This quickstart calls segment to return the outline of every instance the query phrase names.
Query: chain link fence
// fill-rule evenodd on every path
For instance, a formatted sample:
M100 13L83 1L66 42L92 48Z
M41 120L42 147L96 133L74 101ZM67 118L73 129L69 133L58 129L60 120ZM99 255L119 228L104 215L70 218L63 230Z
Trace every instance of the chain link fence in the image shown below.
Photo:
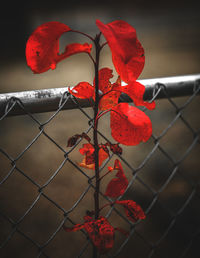
M83 217L87 210L93 210L94 172L85 170L77 165L83 159L78 151L84 142L82 138L72 147L66 147L68 138L75 134L84 132L91 136L93 124L92 118L93 113L87 101L80 101L69 94L65 88L15 93L1 94L0 99L1 114L0 123L0 158L1 162L0 185L0 257L50 257L54 258L75 257L92 257L92 244L84 230L79 232L67 233L62 229L63 224L70 226L79 223L83 223ZM123 155L112 154L100 168L101 174L109 165L113 166L115 158L119 158L129 181L129 185L123 197L125 199L132 199L142 206L147 216L145 220L134 224L129 221L118 206L106 207L102 212L113 226L124 228L130 232L128 238L116 232L114 248L107 254L100 257L113 257L166 258L171 257L178 258L198 258L200 254L199 242L200 238L200 181L199 138L200 124L198 111L200 107L199 97L200 89L200 75L193 76L174 77L140 81L147 86L145 98L150 100L157 99L157 107L154 111L144 110L153 122L153 134L147 143L143 143L135 147L123 146ZM100 122L99 131L99 142L113 141L110 136L109 121L109 114ZM105 187L113 175L102 181L100 200L102 205L112 200L104 196ZM121 95L121 101L129 101L126 95Z

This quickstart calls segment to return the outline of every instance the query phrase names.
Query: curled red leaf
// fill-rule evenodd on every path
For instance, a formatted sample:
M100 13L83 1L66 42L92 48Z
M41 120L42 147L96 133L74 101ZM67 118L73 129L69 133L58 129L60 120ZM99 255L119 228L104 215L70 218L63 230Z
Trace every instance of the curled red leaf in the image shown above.
M113 63L117 72L120 76L122 80L126 82L135 81L139 76L143 69L145 60L144 54L144 50L141 44L137 38L136 32L134 28L125 21L118 20L107 24L103 24L100 20L97 20L96 23L98 27L106 39L111 50Z
M137 203L132 200L124 200L120 201L116 201L114 202L123 206L125 210L125 213L128 219L135 223L136 222L140 219L145 219L146 217L146 216L142 209Z
M66 58L74 54L82 52L90 53L92 46L86 43L84 44L73 43L66 46L64 53L59 54L59 39L63 33L71 31L71 29L66 25L62 23L53 21L55 22L48 22L43 24L36 28L29 38L26 45L26 55L27 65L31 68L34 73L41 73L45 72L50 69L55 69L57 63Z
M58 62L72 55L83 52L88 53L90 53L92 48L92 45L87 43L82 44L78 43L74 43L67 45L65 48L64 54L63 52L62 54L58 56L57 61Z
M73 136L68 139L67 147L71 147L75 145L77 141L80 137L81 136L77 134Z
M71 147L75 145L79 138L83 138L87 140L89 143L91 141L90 137L85 133L81 133L83 134L76 134L68 139L67 147Z
M81 137L88 141L89 143L91 140L91 139L87 134L83 132L81 135Z
M112 109L111 114L111 120L110 124L111 128L111 132L112 136L116 141L125 145L136 145L140 143L142 141L146 142L150 137L152 133L152 126L151 122L149 118L145 113L138 109L132 106L128 105L128 103L120 103Z
M106 191L105 195L110 197L112 198L116 198L124 194L125 191L128 185L128 181L124 173L123 169L119 160L117 159L116 158L114 166L114 170L118 170L117 174L116 175L117 178L113 178L109 183L106 189Z

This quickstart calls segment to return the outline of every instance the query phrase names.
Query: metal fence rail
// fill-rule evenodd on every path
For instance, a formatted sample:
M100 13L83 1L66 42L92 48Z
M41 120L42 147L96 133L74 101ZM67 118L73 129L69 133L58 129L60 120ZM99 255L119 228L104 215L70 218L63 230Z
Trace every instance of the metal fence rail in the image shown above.
M7 102L11 99L14 101L15 98L20 99L23 103L24 107L28 111L32 113L40 113L45 112L54 111L58 108L59 103L63 96L63 94L67 92L67 87L59 88L36 90L10 93L0 94L0 115L4 115L4 109ZM196 74L194 75L190 75L170 77L159 78L139 80L139 82L145 85L146 89L144 97L145 100L151 100L154 96L157 99L162 98L166 98L165 92L161 85L165 85L169 97L184 96L191 95L195 92L196 88L196 84L200 78L200 74ZM13 115L19 115L24 114L23 109L13 106L10 112L8 112L8 116ZM76 104L69 99L66 103L61 109L70 109L77 108ZM90 102L86 100L79 100L79 105L82 107L90 107ZM125 96L122 98L129 102L131 100Z
M0 177L0 221L1 225L0 242L0 257L50 257L55 258L70 257L91 257L91 243L84 231L73 233L67 233L62 230L63 224L72 225L81 222L84 215L83 211L88 208L94 187L93 175L78 166L74 158L84 140L80 139L73 148L66 148L67 137L72 136L71 132L64 138L58 129L58 118L64 121L64 117L70 113L64 109L77 109L85 123L79 127L72 126L75 135L80 128L89 135L93 125L90 110L83 107L89 107L88 101L80 101L69 94L65 88L14 93L0 94L0 126L1 130L0 147L1 170ZM121 161L129 181L129 185L124 197L133 199L139 203L145 211L147 216L146 220L134 224L127 220L117 206L107 209L105 215L112 225L112 221L130 231L130 235L126 237L116 235L116 242L112 252L101 257L138 257L142 258L151 257L198 258L200 251L199 247L200 231L200 188L199 139L200 127L199 116L194 117L195 113L198 115L200 86L200 75L191 75L145 80L140 80L147 87L145 99L150 100L164 98L158 102L158 109L152 112L145 110L152 119L154 127L154 132L149 142L135 148L132 153L131 148L122 155L112 155L101 168L101 172L118 157ZM41 163L35 164L34 155L40 153L42 144L37 146L41 139L52 147L45 146L46 153L51 152L51 148L56 150L52 154L53 162L46 160L50 165L44 163L43 156ZM18 123L22 123L29 140L18 139L23 143L15 153L15 138L11 139L9 132L13 130L15 136L18 132ZM106 131L100 128L99 135L102 141L110 141ZM55 111L43 118L33 113L42 113L49 111ZM16 199L21 190L23 199L29 198L27 203ZM38 130L34 135L29 136L29 131L32 126ZM104 195L102 189L101 194L102 202L112 201ZM48 130L50 126L55 126L55 134ZM127 96L123 95L120 101L128 101ZM10 116L23 115L19 121L17 117L6 118ZM34 149L35 151L33 157L27 154ZM66 120L73 124L72 116ZM177 96L187 96L178 100ZM69 130L69 124L64 130ZM65 142L60 141L59 135ZM22 207L17 206L21 202ZM50 174L48 169L52 169ZM65 172L70 170L70 174Z

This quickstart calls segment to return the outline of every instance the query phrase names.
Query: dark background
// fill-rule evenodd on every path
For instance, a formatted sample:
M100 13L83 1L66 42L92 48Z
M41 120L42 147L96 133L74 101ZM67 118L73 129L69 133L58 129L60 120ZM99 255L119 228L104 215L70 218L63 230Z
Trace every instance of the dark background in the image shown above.
M27 39L36 27L45 22L56 20L65 23L72 28L94 35L98 32L95 22L98 19L105 23L118 19L122 19L128 22L135 27L139 38L145 50L146 60L146 64L140 78L150 78L164 76L168 76L197 73L199 72L200 53L199 48L200 38L198 4L196 1L131 1L127 0L121 1L69 1L62 1L50 2L42 1L34 1L7 3L1 10L0 22L1 26L0 68L0 92L6 92L38 88L61 87L67 83L72 86L80 80L91 80L91 71L88 75L88 67L84 70L85 64L89 60L83 55L78 55L68 59L58 66L57 70L48 72L41 75L33 76L26 64L25 55L25 47ZM63 40L63 46L66 45L70 38L75 41L85 41L85 38L69 34ZM77 71L72 72L64 73L74 62L80 66ZM110 65L111 61L109 54L109 48L106 46L104 54L110 58L101 57ZM74 80L74 73L79 74L80 79ZM80 74L80 69L82 69L82 74Z

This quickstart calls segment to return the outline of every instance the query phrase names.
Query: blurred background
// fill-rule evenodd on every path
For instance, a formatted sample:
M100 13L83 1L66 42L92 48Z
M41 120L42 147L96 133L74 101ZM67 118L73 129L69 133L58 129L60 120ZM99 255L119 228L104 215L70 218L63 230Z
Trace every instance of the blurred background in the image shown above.
M73 85L81 80L93 81L91 62L86 55L82 54L71 57L59 64L56 70L48 72L44 74L34 76L27 66L24 52L27 39L36 27L45 22L52 21L60 21L75 29L94 35L99 32L94 21L98 19L105 23L118 19L125 20L135 27L139 38L145 50L146 62L145 67L140 78L151 78L163 76L169 76L195 73L199 72L200 53L199 49L200 33L199 27L200 20L196 1L144 1L132 1L128 0L120 1L87 1L76 1L68 0L66 1L49 2L41 1L27 1L22 4L18 3L8 4L1 10L1 47L0 92L6 92L22 90L61 87L65 85ZM61 38L61 51L67 43L71 41L84 42L88 40L82 36L68 33ZM103 65L111 65L110 51L107 45L104 50L102 58Z
M43 23L50 21L60 21L72 28L94 36L99 33L94 20L99 19L105 23L120 19L125 20L136 28L138 37L145 50L146 61L144 69L139 79L191 74L200 73L200 22L198 1L149 1L141 0L131 1L127 0L119 1L75 1L71 0L59 1L33 1L6 3L1 10L0 21L1 25L0 70L0 93L58 87L73 86L82 81L92 82L94 77L92 64L87 55L81 54L73 56L59 63L55 70L50 70L43 74L34 75L26 65L25 52L26 41L35 28ZM187 179L196 182L200 182L200 162L199 158L200 148L197 144L180 165L178 171L167 186L159 196L159 200L170 212L161 209L159 204L155 204L148 214L147 219L136 227L139 234L133 235L118 257L123 258L147 258L153 244L160 240L172 221L172 215L177 213L194 189ZM0 123L0 147L16 161L17 167L41 186L46 183L63 161L63 153L46 137L42 134L34 144L20 157L25 148L31 143L38 133L38 124L28 116L4 118ZM194 195L188 207L181 213L172 229L159 244L152 258L178 258L182 250L190 241L200 226L199 196ZM18 221L22 217L38 195L38 187L15 169L12 174L0 187L0 212L14 221ZM61 222L64 214L54 205L42 196L28 215L20 222L19 229L35 241L42 245L46 242ZM44 189L44 193L66 210L70 209L88 185L87 178L77 171L71 164L67 162L52 182ZM60 112L52 121L45 126L45 132L60 145L63 149L67 150L66 143L68 138L74 134L83 132L88 126L88 119L78 110ZM139 173L144 183L155 191L159 190L173 172L174 164L157 149ZM194 135L181 119L177 119L173 125L161 139L160 144L175 160L179 160L192 143ZM61 230L45 249L46 254L51 258L77 257L85 242L85 236L81 233L73 233L69 235ZM0 257L10 258L14 257L18 258L37 257L38 251L35 245L19 234L15 232L4 247L0 251ZM147 112L152 121L154 135L158 137L173 120L177 113L173 105L167 100L158 100L156 110ZM154 142L151 138L148 142L135 147L123 147L124 157L131 166L135 168L139 167L154 147ZM124 198L135 199L146 211L155 196L149 189L135 180ZM187 107L181 113L195 132L199 130L200 124L198 111L200 107L199 97L195 97ZM93 206L92 196L93 192L91 188L86 196L74 211L70 214L70 218L77 223L82 223L86 208L91 210ZM0 216L0 244L9 238L13 228L11 224L5 217ZM61 53L68 42L88 42L87 38L71 33L67 33L61 37L60 43ZM4 179L12 167L8 158L0 152L0 180ZM101 67L113 67L109 48L107 45L102 52L101 61ZM186 258L199 258L199 237L194 240ZM129 225L113 212L109 220L115 225L129 230ZM104 135L110 139L109 115L100 122L100 128ZM44 124L53 114L53 113L35 114L37 120ZM78 150L79 146L69 156L77 164L82 158ZM116 233L116 240L112 255L126 238ZM189 97L181 97L173 100L178 107L184 106ZM127 165L123 164L127 179L132 180L132 171ZM90 245L81 257L87 258L92 256ZM92 116L92 110L87 107L86 112ZM108 165L113 166L114 161L112 159ZM92 177L92 171L86 172Z

